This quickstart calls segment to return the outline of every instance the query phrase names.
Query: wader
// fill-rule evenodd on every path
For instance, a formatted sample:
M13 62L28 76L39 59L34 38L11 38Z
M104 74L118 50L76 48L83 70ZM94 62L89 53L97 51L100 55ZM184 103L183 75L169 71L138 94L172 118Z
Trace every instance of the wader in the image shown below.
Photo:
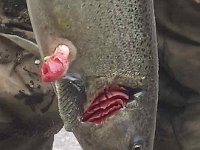
M154 147L155 150L200 150L200 3L196 0L154 0L157 25L159 58L160 67L159 76L159 100L157 120L156 137Z
M52 88L49 84L43 84L40 80L40 69L41 61L38 49L33 36L32 29L27 11L25 0L1 0L0 3L0 72L0 150L51 150L54 137L54 134L58 132L62 126L62 123L58 113L56 96Z

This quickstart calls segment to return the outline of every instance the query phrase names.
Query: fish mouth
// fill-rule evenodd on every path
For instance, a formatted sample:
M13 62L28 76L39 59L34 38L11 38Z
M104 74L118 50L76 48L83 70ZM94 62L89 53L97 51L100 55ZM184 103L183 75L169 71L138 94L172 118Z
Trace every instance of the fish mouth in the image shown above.
M134 95L136 93L142 90L138 89L132 89L132 88L121 85L110 85L101 90L97 91L97 95L94 99L90 105L83 114L82 117L82 122L89 122L99 125L103 123L109 118L116 114L117 111L121 109L126 108L127 103L131 101L135 100Z

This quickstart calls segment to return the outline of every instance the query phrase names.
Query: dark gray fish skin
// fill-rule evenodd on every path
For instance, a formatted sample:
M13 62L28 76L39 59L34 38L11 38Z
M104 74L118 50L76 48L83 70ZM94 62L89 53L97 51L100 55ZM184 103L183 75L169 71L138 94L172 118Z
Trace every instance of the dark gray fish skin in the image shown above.
M152 150L155 130L155 121L157 108L158 76L158 65L155 28L155 24L152 0L27 0L33 26L42 56L46 55L53 51L56 44L68 44L64 39L67 39L73 42L77 49L77 54L76 59L69 68L81 75L87 95L87 101L84 107L87 108L96 94L96 91L103 88L108 85L115 84L121 84L133 88L143 88L144 94L133 101L128 107L117 112L117 114L110 118L103 124L98 126L88 123L80 123L78 127L73 131L84 150L132 150L141 145L143 150ZM70 123L66 120L65 124Z
M83 102L84 96L84 88L78 87L76 87L80 85L75 85L77 84L72 82L75 82L67 79L62 79L55 82L55 87L57 95L59 100L58 103L60 115L63 121L64 122L68 122L64 124L66 131L73 131L78 125L79 127L81 117L80 114L83 113L83 104L80 103Z

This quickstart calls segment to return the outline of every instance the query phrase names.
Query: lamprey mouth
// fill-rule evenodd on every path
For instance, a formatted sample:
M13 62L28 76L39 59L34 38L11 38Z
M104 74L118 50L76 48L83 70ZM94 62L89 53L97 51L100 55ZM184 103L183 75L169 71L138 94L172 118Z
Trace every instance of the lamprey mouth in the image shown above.
M134 99L131 95L134 95L134 90L128 87L120 85L110 85L112 86L107 86L107 87L99 91L96 97L88 108L83 114L82 119L83 122L91 122L96 124L97 125L104 123L108 118L112 116L119 110L126 107L126 104Z

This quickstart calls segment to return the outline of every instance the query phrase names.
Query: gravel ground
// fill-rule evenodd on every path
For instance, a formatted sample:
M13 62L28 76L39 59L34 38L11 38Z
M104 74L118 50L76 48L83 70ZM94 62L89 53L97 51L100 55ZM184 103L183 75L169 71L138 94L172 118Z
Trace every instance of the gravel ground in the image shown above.
M67 132L63 129L65 128L62 128L59 133L54 136L53 150L82 150L82 149L76 139L74 135L70 132Z

